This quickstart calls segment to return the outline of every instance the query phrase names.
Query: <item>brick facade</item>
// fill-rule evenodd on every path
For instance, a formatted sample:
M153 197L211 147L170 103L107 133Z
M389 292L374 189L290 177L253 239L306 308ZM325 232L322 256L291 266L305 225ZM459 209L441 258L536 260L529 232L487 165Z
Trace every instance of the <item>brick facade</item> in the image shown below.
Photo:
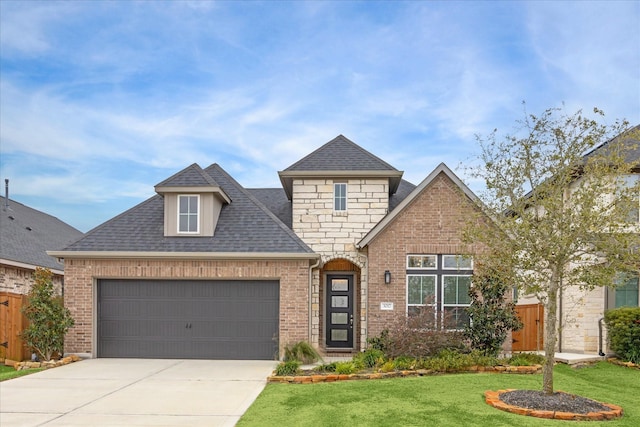
M34 276L35 270L7 265L0 265L0 291L18 294L28 294L34 282ZM62 291L64 276L56 274L53 274L52 278L54 287L54 291L56 295L61 295Z
M368 293L369 311L367 336L371 337L378 336L395 318L406 315L407 301L406 258L408 254L461 254L480 250L475 247L469 248L462 242L461 233L468 219L474 215L477 209L473 202L466 197L455 183L442 172L394 219L368 246L369 272L369 286ZM391 272L392 278L389 285L384 283L384 273L387 269ZM380 310L383 303L393 303L393 310ZM508 340L506 349L510 349L510 338Z
M65 353L87 353L95 355L96 338L95 311L95 286L97 279L115 278L122 279L201 279L221 280L238 278L249 279L278 279L280 283L280 310L279 341L281 350L284 345L303 340L308 340L309 331L308 312L309 262L305 260L235 261L229 260L166 260L78 259L68 258L65 263L65 271L67 279L65 285L65 305L70 309L76 325L70 330L65 339Z

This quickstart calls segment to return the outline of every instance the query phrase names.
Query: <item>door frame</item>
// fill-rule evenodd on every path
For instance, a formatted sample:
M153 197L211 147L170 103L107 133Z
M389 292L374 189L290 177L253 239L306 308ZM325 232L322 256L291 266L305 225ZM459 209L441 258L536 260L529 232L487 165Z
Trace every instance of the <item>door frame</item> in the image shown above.
M356 343L356 334L353 332L357 330L356 290L357 286L356 280L357 276L356 272L350 271L343 272L337 271L328 271L324 273L324 306L323 310L324 322L324 338L323 343L326 349L335 350L354 350ZM348 280L350 284L350 290L348 293L348 313L351 317L348 321L349 329L349 335L345 346L336 346L334 341L330 346L330 320L331 316L330 289L330 280L335 278L339 279L343 278Z

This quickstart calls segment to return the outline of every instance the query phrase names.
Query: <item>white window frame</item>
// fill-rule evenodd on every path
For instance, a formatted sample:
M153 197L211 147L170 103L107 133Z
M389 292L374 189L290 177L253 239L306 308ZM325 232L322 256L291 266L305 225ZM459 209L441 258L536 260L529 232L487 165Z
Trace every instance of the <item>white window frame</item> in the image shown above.
M443 263L442 269L444 270L465 271L469 271L473 270L473 257L461 255L449 255L451 254L444 255L443 253L442 258L442 265ZM466 267L459 267L459 265L458 260L462 258L470 258L471 264L470 262L470 266ZM450 259L455 257L456 261L456 267L447 267L445 260Z
M201 204L200 195L196 194L181 194L177 196L177 233L180 234L191 234L191 235L200 233L200 214ZM197 201L197 209L195 213L187 212L183 214L180 210L180 202L183 197L190 198L195 197ZM196 231L182 231L180 228L180 220L182 215L186 215L189 217L195 215L196 217ZM187 221L187 227L189 222Z
M456 289L456 304L446 303L445 300L445 284L446 278L450 277L454 277L458 278L462 277L469 278L470 284L469 283L470 290L473 286L472 280L473 276L468 274L442 274L441 295L442 319L444 322L444 317L446 312L445 308L465 308L470 306L470 302L466 304L461 304L458 302L459 298L458 289Z
M434 254L408 254L406 260L406 266L407 270L437 270L438 268L438 256ZM410 266L409 262L411 257L418 258L422 258L433 257L435 260L434 266L430 267L429 266L425 267L425 266L418 267L414 266ZM423 264L422 260L420 264Z
M348 186L346 182L337 182L333 184L334 188L333 197L333 208L334 212L346 212L348 207ZM344 200L344 209L337 209L337 203L340 199L340 201ZM344 188L344 195L339 197L337 187Z
M409 315L409 307L436 307L437 309L438 303L438 294L437 290L438 286L438 276L435 274L407 274L406 279L406 314ZM411 277L432 277L434 281L434 290L433 294L434 296L434 300L432 304L409 304L409 282Z

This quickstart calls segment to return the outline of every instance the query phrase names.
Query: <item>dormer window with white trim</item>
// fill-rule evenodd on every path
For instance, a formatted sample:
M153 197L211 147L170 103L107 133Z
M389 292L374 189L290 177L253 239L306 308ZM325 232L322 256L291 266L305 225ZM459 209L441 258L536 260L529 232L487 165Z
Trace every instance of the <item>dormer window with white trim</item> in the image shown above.
M198 234L199 232L200 195L178 195L178 233L185 234Z
M347 183L334 183L334 212L346 212L347 208Z

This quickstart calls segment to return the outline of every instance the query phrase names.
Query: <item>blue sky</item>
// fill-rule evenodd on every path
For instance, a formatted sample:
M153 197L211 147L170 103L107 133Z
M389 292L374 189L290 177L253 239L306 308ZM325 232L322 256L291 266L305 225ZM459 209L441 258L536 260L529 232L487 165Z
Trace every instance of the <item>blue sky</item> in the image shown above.
M277 173L341 133L404 172L406 179L417 184L442 161L466 179L458 165L472 161L478 149L473 135L512 131L523 113L522 100L531 114L565 104L568 111L603 109L608 123L624 118L640 124L640 1L608 2L419 2L317 2L91 1L47 2L1 0L0 5L0 178L10 178L10 198L55 216L85 232L153 195L153 186L194 162L204 167L217 162L245 187L279 187ZM482 190L478 182L467 182L475 191Z

